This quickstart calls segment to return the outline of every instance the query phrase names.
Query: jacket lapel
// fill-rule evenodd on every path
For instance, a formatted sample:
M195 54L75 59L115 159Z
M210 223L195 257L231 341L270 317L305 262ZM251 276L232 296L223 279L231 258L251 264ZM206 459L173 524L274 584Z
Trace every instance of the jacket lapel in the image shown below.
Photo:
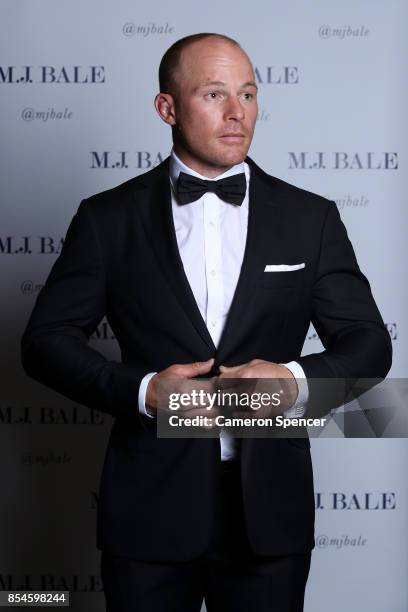
M171 190L169 176L169 157L151 172L147 173L142 184L147 188L140 190L137 194L138 203L143 225L164 277L170 286L181 306L197 332L210 350L213 355L216 349L196 302L184 270L177 243L174 225L171 202Z
M282 209L277 199L276 184L273 178L261 170L251 159L247 157L246 162L250 165L249 209L247 237L243 261L239 278L227 320L220 342L216 356L215 367L223 363L234 353L234 349L241 340L243 328L243 322L256 315L255 309L251 309L250 302L254 295L255 287L264 271L265 265L269 260L277 262L282 255L282 243L283 237L282 224L283 220Z

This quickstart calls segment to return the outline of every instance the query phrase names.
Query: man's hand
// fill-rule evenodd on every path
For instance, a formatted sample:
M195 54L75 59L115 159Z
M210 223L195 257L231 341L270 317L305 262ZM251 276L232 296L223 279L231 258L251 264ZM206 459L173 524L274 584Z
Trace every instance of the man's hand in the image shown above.
M265 406L255 411L258 417L274 416L281 414L295 403L298 395L298 388L296 380L291 371L283 365L259 359L254 359L249 362L244 364L232 367L220 366L220 374L217 381L218 388L231 392L242 393L267 393L270 395L274 393L280 393L281 402L278 407L270 406ZM243 409L241 408L234 412L235 416L243 415ZM230 381L227 379L234 379ZM253 410L249 409L253 413Z
M147 412L153 416L156 416L158 410L168 411L168 393L171 384L171 392L180 394L203 390L208 393L214 393L215 389L215 377L204 380L191 380L196 377L204 375L210 372L214 362L214 357L205 362L197 362L186 364L175 364L154 375L149 382L146 394L146 406ZM209 409L200 403L200 407L182 406L177 411L188 417L200 416L215 417L219 412L216 407Z

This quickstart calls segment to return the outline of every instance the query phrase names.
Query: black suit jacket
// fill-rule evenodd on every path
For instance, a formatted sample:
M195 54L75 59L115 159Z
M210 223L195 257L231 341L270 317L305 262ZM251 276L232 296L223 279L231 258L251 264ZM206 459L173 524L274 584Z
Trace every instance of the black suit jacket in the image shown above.
M214 496L220 469L220 444L218 439L157 439L155 421L138 414L138 385L146 373L161 370L175 363L203 361L215 356L215 364L235 365L257 358L278 362L298 360L309 378L385 377L391 362L391 344L367 282L358 267L353 250L334 203L269 176L248 158L251 170L247 242L240 277L219 347L215 348L185 276L174 231L167 160L154 169L115 188L82 201L70 225L63 248L38 298L22 342L23 365L30 376L80 403L113 415L115 420L108 445L100 487L97 534L98 546L111 552L147 560L187 560L205 551L214 513ZM241 466L244 508L249 540L256 554L283 554L307 552L314 546L314 510L313 481L309 439L242 439ZM88 339L105 314L121 347L122 363L110 361L88 345ZM326 348L323 353L299 357L311 320ZM305 261L305 268L290 273L264 274L265 264L297 264ZM310 406L324 414L329 407L316 405L312 385Z

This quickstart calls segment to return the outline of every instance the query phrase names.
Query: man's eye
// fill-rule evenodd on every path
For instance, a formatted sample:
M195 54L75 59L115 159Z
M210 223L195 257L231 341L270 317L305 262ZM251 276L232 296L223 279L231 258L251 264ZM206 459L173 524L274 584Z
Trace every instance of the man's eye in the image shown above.
M251 93L245 93L243 94L245 99L248 100L250 100L255 96Z
M215 99L218 95L218 93L216 92L210 92L207 94L207 98L208 97L212 99Z

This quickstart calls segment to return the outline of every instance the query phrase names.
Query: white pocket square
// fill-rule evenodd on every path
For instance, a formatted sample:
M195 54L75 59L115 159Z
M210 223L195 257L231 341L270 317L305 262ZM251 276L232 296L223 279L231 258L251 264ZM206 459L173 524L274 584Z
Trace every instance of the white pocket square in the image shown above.
M305 263L302 263L293 265L281 264L274 264L266 265L264 271L265 272L286 272L295 271L301 269L305 267Z

